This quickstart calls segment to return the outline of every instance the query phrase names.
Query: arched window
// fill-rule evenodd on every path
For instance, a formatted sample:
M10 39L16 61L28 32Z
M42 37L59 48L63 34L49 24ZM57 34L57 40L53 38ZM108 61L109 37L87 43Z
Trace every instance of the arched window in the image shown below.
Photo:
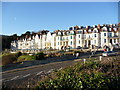
M73 35L76 33L73 31L71 31L70 34Z
M107 31L107 27L103 27L102 30L103 31Z
M61 35L61 32L58 32L58 35Z
M69 34L69 32L65 32L67 33L68 36Z
M96 28L92 31L95 33L98 33L98 30Z

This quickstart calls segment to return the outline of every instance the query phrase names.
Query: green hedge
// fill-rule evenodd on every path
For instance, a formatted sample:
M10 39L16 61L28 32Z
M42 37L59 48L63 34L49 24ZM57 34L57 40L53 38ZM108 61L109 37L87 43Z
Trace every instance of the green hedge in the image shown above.
M45 58L45 54L43 52L39 52L41 53L37 53L35 56L36 61L37 60L41 60Z

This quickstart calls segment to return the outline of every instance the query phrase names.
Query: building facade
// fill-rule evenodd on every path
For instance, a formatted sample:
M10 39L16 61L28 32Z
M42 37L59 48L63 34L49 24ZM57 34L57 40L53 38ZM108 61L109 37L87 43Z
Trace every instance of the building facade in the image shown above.
M118 44L120 43L120 24L106 24L102 25L98 24L100 25L88 26L85 27L81 26L77 26L71 27L67 30L56 30L53 32L46 31L42 31L38 33L30 34L28 37L26 34L26 37L22 37L17 40L12 41L11 44L11 48L12 50L25 49L57 49L72 48L85 47L89 48L93 48L94 46L103 48L105 46L109 46L113 45Z

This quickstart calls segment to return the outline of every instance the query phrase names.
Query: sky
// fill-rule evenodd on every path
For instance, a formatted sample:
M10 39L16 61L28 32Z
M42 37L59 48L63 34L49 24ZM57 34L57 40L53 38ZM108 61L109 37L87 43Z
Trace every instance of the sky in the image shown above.
M34 31L36 32L40 30L48 30L52 32L52 31L57 30L67 30L69 27L77 25L80 26L84 26L89 25L91 26L99 24L114 24L118 23L118 2L2 2L2 34L5 35L9 35L16 34L20 35L26 32L27 31Z

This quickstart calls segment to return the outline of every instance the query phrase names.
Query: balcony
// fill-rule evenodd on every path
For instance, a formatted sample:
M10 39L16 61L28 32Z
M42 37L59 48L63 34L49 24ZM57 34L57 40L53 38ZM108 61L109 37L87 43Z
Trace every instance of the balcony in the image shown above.
M108 36L108 38L120 38L118 35L113 35L115 36Z

